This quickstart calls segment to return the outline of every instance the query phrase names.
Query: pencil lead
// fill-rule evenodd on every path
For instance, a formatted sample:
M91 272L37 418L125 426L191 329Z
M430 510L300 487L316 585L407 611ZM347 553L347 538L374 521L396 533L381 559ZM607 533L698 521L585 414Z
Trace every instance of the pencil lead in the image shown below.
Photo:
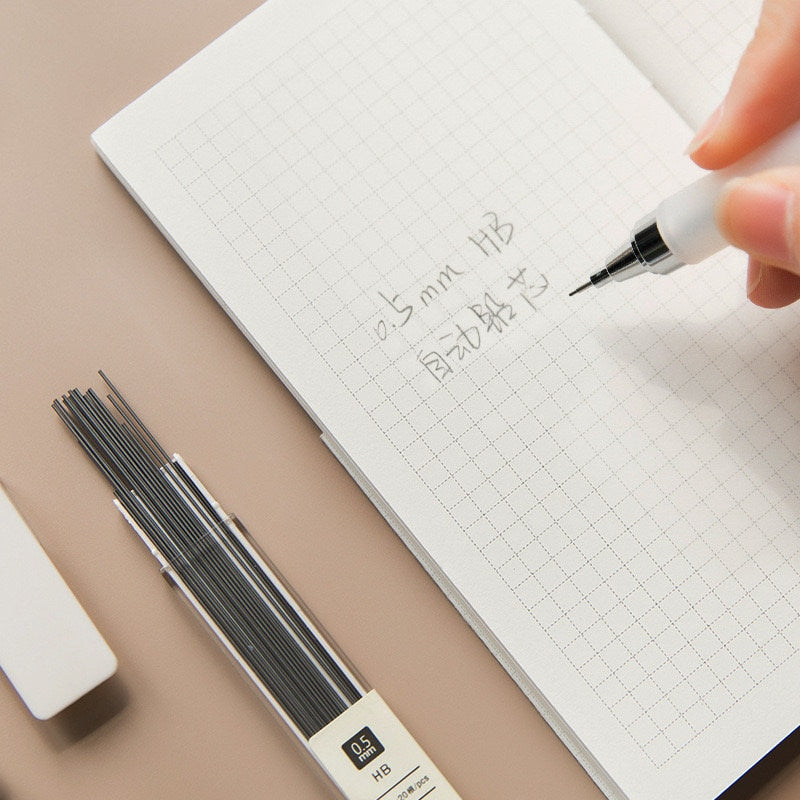
M591 286L593 282L589 281L570 292L568 296L573 296Z

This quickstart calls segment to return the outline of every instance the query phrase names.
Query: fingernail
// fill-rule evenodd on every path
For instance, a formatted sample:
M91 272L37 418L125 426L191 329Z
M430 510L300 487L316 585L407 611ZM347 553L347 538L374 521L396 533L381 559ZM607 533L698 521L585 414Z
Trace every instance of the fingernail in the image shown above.
M761 281L763 272L763 266L758 262L751 260L748 267L746 293L749 298L757 288Z
M717 127L722 117L724 102L719 105L698 130L684 152L685 155L691 155L710 139Z
M789 227L794 203L794 193L781 185L755 177L732 180L724 191L719 204L719 222L721 230L731 243L763 262L779 266L791 264L793 257Z

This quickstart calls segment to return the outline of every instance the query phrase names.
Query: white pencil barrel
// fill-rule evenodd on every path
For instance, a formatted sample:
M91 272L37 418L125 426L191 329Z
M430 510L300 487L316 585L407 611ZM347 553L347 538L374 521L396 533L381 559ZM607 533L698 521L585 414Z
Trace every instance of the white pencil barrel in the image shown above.
M795 164L800 165L800 123L796 123L755 151L729 167L706 175L663 201L656 210L656 217L660 233L670 250L683 262L689 264L697 263L722 249L727 243L717 227L716 218L716 206L721 193L730 180L737 177L745 177L770 168Z

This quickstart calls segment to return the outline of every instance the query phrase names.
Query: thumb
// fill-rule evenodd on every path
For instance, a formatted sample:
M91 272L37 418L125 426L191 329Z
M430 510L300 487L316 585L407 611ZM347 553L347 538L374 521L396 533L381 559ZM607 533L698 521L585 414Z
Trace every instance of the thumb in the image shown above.
M769 170L744 178L734 179L727 184L718 201L716 211L716 220L720 230L730 243L748 253L761 264L770 265L800 275L800 165Z
M709 169L718 169L736 161L800 118L800 92L796 89L800 83L800 4L795 0L765 0L759 22L753 39L742 57L725 100L698 132L687 151L699 166Z

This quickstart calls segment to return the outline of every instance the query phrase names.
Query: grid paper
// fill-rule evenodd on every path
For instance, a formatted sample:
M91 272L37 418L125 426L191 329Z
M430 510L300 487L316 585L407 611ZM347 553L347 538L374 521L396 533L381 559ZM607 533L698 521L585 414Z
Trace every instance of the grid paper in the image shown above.
M800 448L793 318L743 308L737 285L744 277L735 257L651 281L644 277L583 299L565 296L653 201L676 187L674 146L689 134L628 72L603 37L567 3L381 1L352 0L261 61L248 77L161 140L154 152L180 203L190 202L203 221L199 250L223 240L232 270L211 283L228 309L260 307L262 322L279 321L279 338L299 341L337 386L314 387L309 363L280 362L277 367L316 412L328 393L346 400L321 422L335 433L375 425L381 434L374 442L357 435L338 440L424 547L433 552L444 541L458 544L436 556L453 567L461 550L470 550L527 617L531 643L543 634L654 768L665 768L774 676L796 655L800 638L800 547L793 529L798 509L797 453ZM455 586L508 642L517 631L500 631L507 608L471 591L468 578ZM155 215L185 253L189 247L168 210ZM661 122L646 133L624 114L631 108ZM246 298L227 299L223 283L256 286ZM132 189L148 207L148 181L127 174ZM401 455L403 475L382 471L377 461ZM516 642L508 652L522 664L534 656ZM252 334L268 355L281 343ZM448 530L428 526L443 509ZM104 157L116 161L111 133Z
M549 318L548 305L562 302L546 292L533 301L507 286L521 269L541 283L542 275L519 249L473 278L479 247L465 238L492 225L536 223L550 205L566 212L540 245L567 262L581 243L564 241L575 233L574 178L598 167L635 181L653 154L626 148L626 133L551 42L545 41L518 3L470 4L457 16L436 4L354 4L259 72L228 101L210 110L158 150L162 159L280 306L419 476L431 494L447 505L453 520L657 765L674 754L796 651L800 582L790 520L775 508L748 507L753 490L725 457L724 445L689 405L684 418L670 420L679 433L652 438L661 392L620 372L600 374L587 357L582 326ZM428 255L440 250L453 270L474 272L447 292L447 300L406 332L402 308L412 307L409 323L418 321L420 274L436 276L445 266ZM488 294L510 306L540 341L491 329L474 314L459 312L484 297L477 284L488 281ZM419 352L443 352L472 321L488 350L466 354L442 380L420 365ZM739 434L750 459L767 459L776 471L793 458L776 430L772 442L756 441L764 431L754 423L755 437ZM684 335L649 370L678 372L684 352L697 344ZM575 143L546 133L568 107L585 152L570 152ZM719 399L735 386L709 355L702 368L715 371L707 392ZM528 70L540 86L557 88L543 105L525 77ZM552 164L554 172L524 180L532 163ZM627 409L622 424L601 417L619 402ZM574 424L580 408L598 411L596 423ZM702 535L715 518L723 522L716 544ZM493 63L500 52L522 68L498 70ZM692 486L693 474L712 484L703 493ZM375 50L386 63L376 74L372 66ZM515 98L512 116L497 100ZM795 387L773 400L785 404Z
M727 92L737 64L754 32L761 6L761 0L672 0L666 3L655 0L617 0L613 4L600 0L581 0L584 4L618 43L640 67L660 91L694 128L698 128Z
M659 3L654 0L640 0L639 5L654 30L674 44L683 58L694 67L721 99L727 89L733 73L731 67L737 63L752 35L761 4L759 0L688 0L680 3Z

